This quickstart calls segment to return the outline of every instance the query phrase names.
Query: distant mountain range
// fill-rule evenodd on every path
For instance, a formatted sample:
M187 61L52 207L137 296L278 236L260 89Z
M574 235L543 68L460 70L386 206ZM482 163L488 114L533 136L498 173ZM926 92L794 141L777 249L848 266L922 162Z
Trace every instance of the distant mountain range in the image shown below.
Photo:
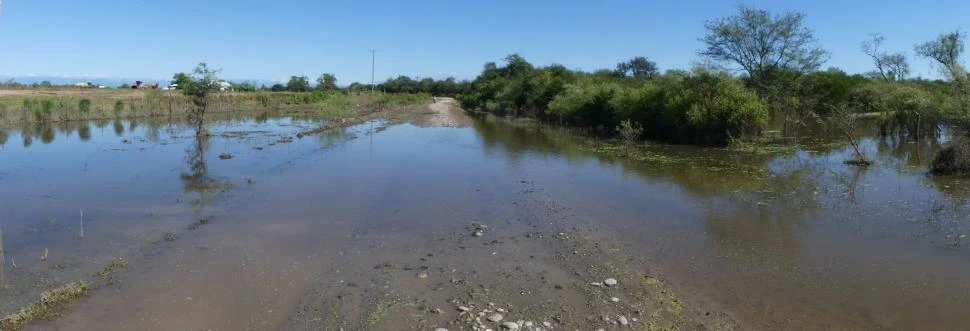
M91 82L96 85L103 85L109 87L117 87L126 84L132 85L135 81L150 82L157 82L163 86L168 85L171 81L167 79L137 78L113 78L69 77L47 76L0 76L0 82L12 81L23 84L29 84L40 83L45 81L49 82L53 85L72 85L79 82ZM265 85L268 87L281 82L262 79L226 79L229 81L237 83L248 82L252 82L258 87Z

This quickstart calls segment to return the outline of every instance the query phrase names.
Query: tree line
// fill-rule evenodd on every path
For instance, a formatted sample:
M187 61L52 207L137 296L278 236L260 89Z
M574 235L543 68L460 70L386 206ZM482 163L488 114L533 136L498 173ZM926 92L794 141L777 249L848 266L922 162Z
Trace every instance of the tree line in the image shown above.
M824 121L839 113L876 113L883 134L900 134L916 139L919 135L935 133L942 121L956 121L967 118L968 99L967 74L961 63L966 35L960 31L949 32L914 46L914 53L940 68L943 79L931 80L910 77L909 63L904 52L883 50L884 37L876 33L860 43L860 51L872 58L873 70L865 74L849 74L837 68L820 69L831 55L821 47L812 30L805 26L803 13L774 14L768 11L741 6L735 15L705 22L706 35L700 39L704 46L698 53L704 63L688 70L668 70L662 73L647 57L639 57L617 64L616 68L587 72L568 69L562 65L536 66L517 54L508 55L502 64L488 63L466 89L460 91L459 100L468 108L500 115L523 116L570 125L599 128L606 133L617 134L624 128L643 128L638 137L682 143L724 145L736 139L759 136L771 128L792 136L812 122ZM779 123L777 129L768 123Z

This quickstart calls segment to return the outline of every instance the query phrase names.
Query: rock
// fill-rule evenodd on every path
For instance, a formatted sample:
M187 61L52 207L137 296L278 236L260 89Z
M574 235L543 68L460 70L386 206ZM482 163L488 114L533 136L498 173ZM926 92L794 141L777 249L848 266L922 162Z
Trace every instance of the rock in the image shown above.
M605 280L604 281L603 283L608 286L613 286L617 284L619 282L615 279L613 278L609 278Z
M435 331L449 331L448 329L444 328L436 328Z
M552 323L548 322L549 321L546 321L542 322L543 326L548 327L552 327Z
M619 315L618 320L620 324L625 326L629 324L629 323L625 316L620 316Z
M504 329L511 330L517 330L519 329L519 325L517 323L513 322L505 322L501 324Z
M524 324L525 327L532 327L534 325L533 322L530 321L526 321Z
M615 303L620 301L620 299L616 297L612 297L609 299L610 301Z
M590 283L590 285L598 287L602 287L604 285L601 283L597 282L594 282Z
M483 236L483 231L479 229L475 229L472 235L476 237L480 237Z
M466 312L470 310L468 307L462 306L460 306L456 308L460 311Z
M233 156L231 154L225 153L223 153L219 155L219 159L223 160L227 160L232 158Z
M489 316L487 319L492 322L499 322L503 320L503 316L500 314L496 313Z
M423 272L419 272L417 275L418 278L423 279L428 278L428 276L429 276L427 272L421 271Z

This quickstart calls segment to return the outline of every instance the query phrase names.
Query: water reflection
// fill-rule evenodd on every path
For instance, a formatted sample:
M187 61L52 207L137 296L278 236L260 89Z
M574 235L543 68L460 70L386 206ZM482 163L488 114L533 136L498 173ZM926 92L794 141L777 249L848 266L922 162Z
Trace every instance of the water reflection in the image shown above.
M842 163L851 154L845 143L824 132L812 139L803 138L801 147L782 153L741 152L717 148L651 144L640 149L636 157L621 157L607 147L599 147L570 130L538 125L533 122L512 122L485 116L476 118L473 124L484 145L485 154L503 153L510 163L518 163L527 155L538 158L562 157L569 163L595 158L602 165L620 165L624 172L637 175L644 179L675 183L679 189L698 198L714 199L727 214L712 209L705 225L716 243L739 243L720 245L725 248L742 247L744 242L769 242L769 237L781 238L776 243L786 252L797 246L797 239L792 237L793 229L810 228L829 222L845 225L853 233L860 234L888 227L905 237L926 237L927 228L909 223L908 218L919 217L926 210L914 210L896 202L919 203L947 196L967 197L970 193L968 186L953 178L930 177L925 174L929 157L940 148L944 135L929 137L913 142L892 137L882 138L869 136L862 141L869 155L878 155L877 165L871 168L852 167ZM951 222L945 232L964 234L970 227L968 220ZM873 134L874 128L864 127L861 134ZM942 239L952 242L953 236Z
M91 128L89 124L87 123L81 123L78 129L78 136L80 140L86 142L90 140L91 138Z
M123 136L125 129L124 123L120 120L116 120L112 122L113 128L113 130L116 136L119 137Z
M197 195L190 202L195 214L201 215L204 209L212 200L215 195L220 192L231 188L231 184L220 180L210 175L208 170L207 153L210 147L210 135L195 135L194 142L186 152L185 161L189 170L180 175L184 192Z

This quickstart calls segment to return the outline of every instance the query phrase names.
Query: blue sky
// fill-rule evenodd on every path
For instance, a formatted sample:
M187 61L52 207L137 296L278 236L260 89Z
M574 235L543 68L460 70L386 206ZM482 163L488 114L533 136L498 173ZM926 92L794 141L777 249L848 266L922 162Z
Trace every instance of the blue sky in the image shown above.
M474 78L486 61L500 61L505 55L516 52L537 65L559 63L568 67L589 70L610 67L634 56L648 56L663 69L687 68L697 60L705 20L732 15L740 4L781 12L798 10L807 14L807 25L815 30L822 46L832 54L826 66L837 66L851 73L871 71L871 61L859 51L859 43L874 31L886 36L885 50L906 52L916 75L936 77L936 72L926 60L913 57L913 45L954 29L966 29L970 18L970 1L827 0L783 1L609 1L453 0L449 1L205 0L0 0L0 76L147 77L166 79L203 61L223 69L223 78L283 80L293 74L315 78L324 71L336 74L341 84L370 81L370 49L377 49L377 81L401 74L410 76Z

